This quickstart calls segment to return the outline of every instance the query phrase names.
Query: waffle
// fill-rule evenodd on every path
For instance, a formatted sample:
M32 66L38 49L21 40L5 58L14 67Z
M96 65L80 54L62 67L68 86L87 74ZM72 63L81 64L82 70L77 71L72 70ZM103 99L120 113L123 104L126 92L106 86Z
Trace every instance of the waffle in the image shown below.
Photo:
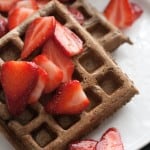
M50 95L42 96L40 102L39 102L33 106L29 106L23 114L17 117L12 117L8 112L5 102L4 94L2 88L0 94L0 119L1 131L5 134L9 141L13 144L16 149L20 150L61 150L66 149L66 147L70 142L82 137L93 129L101 123L105 119L114 113L118 109L128 102L134 95L138 93L137 89L134 87L133 82L128 79L127 75L122 72L117 65L106 53L103 47L95 41L89 33L77 23L77 21L70 15L65 7L57 1L55 0L50 2L43 8L37 12L23 23L11 31L0 39L0 51L1 49L0 58L0 63L3 63L3 61L12 60L18 60L24 43L23 42L25 32L29 24L36 18L40 16L47 16L52 15L63 24L67 26L79 36L83 40L84 44L84 52L78 56L72 57L75 65L75 70L72 78L79 80L86 94L91 102L90 106L83 112L78 115L51 115L46 113L43 108L42 101L48 99L46 98Z
M85 23L84 21L83 28L84 28L101 44L107 52L111 52L115 50L121 45L121 44L126 43L132 44L131 40L125 35L117 28L113 25L99 12L93 7L92 7L90 3L87 2L87 0L76 0L76 1L72 3L68 3L67 6L70 5L68 6L74 7L81 11L85 18ZM7 15L7 13L2 13L2 15L6 17Z

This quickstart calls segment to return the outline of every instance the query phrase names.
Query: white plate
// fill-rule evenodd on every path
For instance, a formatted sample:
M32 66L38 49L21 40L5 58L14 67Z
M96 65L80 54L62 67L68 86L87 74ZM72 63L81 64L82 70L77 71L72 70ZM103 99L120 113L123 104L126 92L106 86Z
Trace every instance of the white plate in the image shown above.
M89 137L99 138L102 133L108 128L113 126L118 128L122 136L123 141L125 146L125 150L136 150L140 148L150 141L150 94L149 96L150 88L150 68L150 53L150 0L133 0L137 3L144 9L144 13L141 17L137 22L133 24L133 26L127 29L125 33L130 36L134 43L134 45L132 46L126 44L120 47L113 55L115 59L124 72L126 72L131 79L134 80L136 87L139 89L140 93L139 95L133 98L133 100L120 110L113 116L110 118L96 130L91 134L90 133ZM93 0L88 0L101 11L107 5L108 0L103 1Z
M136 150L140 148L150 141L150 98L149 94L150 90L150 68L150 53L150 0L135 0L135 2L140 4L144 10L144 13L140 19L131 27L125 31L131 38L134 42L134 45L132 46L126 44L118 49L113 55L116 60L123 71L127 73L128 75L135 83L140 92L139 96L134 97L133 100L121 109L110 118L105 121L104 123L91 133L88 137L89 138L99 139L103 132L110 127L116 127L120 131L125 148L125 150ZM13 150L13 148L4 137L0 134L0 150ZM109 0L89 0L92 4L96 6L101 12L106 5Z

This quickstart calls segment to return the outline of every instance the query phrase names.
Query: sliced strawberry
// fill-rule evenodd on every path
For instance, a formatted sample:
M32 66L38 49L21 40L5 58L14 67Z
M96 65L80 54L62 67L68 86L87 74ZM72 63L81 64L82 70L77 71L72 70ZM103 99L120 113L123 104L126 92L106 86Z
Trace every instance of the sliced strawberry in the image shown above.
M8 19L8 23L9 29L10 30L14 28L20 24L21 23L27 18L35 12L35 10L28 8L14 8L16 9L12 9L14 10L10 12L12 13L9 13Z
M28 100L28 104L33 104L37 102L41 96L43 91L44 91L46 85L49 81L48 74L45 70L40 67L38 67L39 78L38 79L37 83L35 87L30 95L29 99Z
M15 4L10 10L9 13L10 13L16 8L29 8L35 10L39 9L38 8L38 5L36 1L37 0L21 0L23 1L19 1L16 3Z
M82 52L83 50L83 43L81 39L74 33L69 29L67 27L63 26L59 23L57 21L55 30L54 35L54 37L57 43L61 46L64 53L65 54L68 56L73 56L78 54Z
M8 20L5 18L1 16L0 17L0 38L8 32Z
M80 12L77 8L69 6L67 7L69 11L74 17L82 26L83 22L84 24L85 18L81 11Z
M69 115L82 113L81 112L86 109L89 104L89 101L82 88L79 81L75 80L74 80L67 83L65 83L61 85L56 93L53 98L49 101L45 107L46 112L47 112L51 114L67 114Z
M100 142L97 144L96 149L97 150L124 150L120 135L116 128L111 128L109 129L105 132L101 138Z
M56 44L56 42L52 39L54 38L52 38L48 40L45 44L43 48L43 49L42 53L46 55L50 61L51 60L56 65L63 71L63 78L62 82L67 82L71 80L74 69L74 65L71 58L67 57L62 51L60 46Z
M83 141L76 142L69 145L69 150L96 150L96 146L98 142L94 140L81 140Z
M62 81L63 77L63 72L51 61L45 56L47 55L42 54L40 55L39 55L36 57L35 58L33 61L38 65L44 69L48 74L48 82L46 84L45 91L43 92L47 93L51 92L57 88Z
M38 78L38 74L37 67L34 63L21 61L8 61L2 65L1 72L1 81L4 92L6 97L6 101L8 106L8 109L12 115L17 115L21 114L24 110L27 104L27 100L28 100L30 94L36 85Z
M138 19L142 14L143 12L142 8L137 4L135 3L131 3L132 8L134 16L134 20Z
M0 11L8 12L14 4L18 1L20 0L0 0Z
M107 18L110 21L115 25L118 27L123 29L124 28L131 26L134 20L134 17L131 5L130 4L128 1L129 0L110 0L110 1L104 12L104 14Z
M55 26L56 22L55 18L51 16L52 17L40 17L34 20L29 26L26 32L24 44L23 50L21 56L22 60L23 59L27 57L35 50L39 47L42 46L43 43L52 35L53 35L54 29L55 31Z

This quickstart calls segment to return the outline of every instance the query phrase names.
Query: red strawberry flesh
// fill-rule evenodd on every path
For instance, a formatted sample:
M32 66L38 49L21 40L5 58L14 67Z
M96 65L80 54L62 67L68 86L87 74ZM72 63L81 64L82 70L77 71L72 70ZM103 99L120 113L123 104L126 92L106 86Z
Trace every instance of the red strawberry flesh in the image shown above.
M74 65L72 59L68 57L63 53L62 48L58 45L57 44L53 39L54 38L52 38L48 40L45 44L43 48L43 49L42 53L46 55L48 58L50 60L57 66L62 70L63 74L63 78L62 82L67 82L71 80L74 69Z
M8 23L7 19L1 16L0 17L0 38L8 32Z
M36 11L30 8L17 8L17 7L13 9L9 14L8 18L8 22L9 30L10 30L16 27L20 24L31 15Z
M8 106L8 109L12 115L17 116L15 115L20 115L24 110L27 104L27 100L28 100L30 94L34 88L37 82L38 78L37 66L33 63L26 62L20 61L8 61L2 65L1 72L1 81L4 92L6 97L6 101Z
M48 77L48 73L43 69L39 66L38 65L38 69L39 77L37 83L35 87L30 95L29 99L28 100L28 104L34 104L39 101L39 99L41 96L44 90L46 85L49 80Z
M69 29L66 27L62 25L58 22L56 22L56 26L54 34L54 37L57 43L61 46L64 53L65 54L68 56L73 56L79 54L83 51L83 43L81 39L74 33Z
M33 61L47 72L48 76L48 80L45 86L45 93L47 93L51 92L57 88L62 81L63 77L63 73L61 69L56 66L53 62L46 57L46 55L42 54L40 55L39 55L36 57L35 58Z
M83 140L81 141L80 141L70 144L69 149L70 150L96 150L96 145L98 142L94 140Z
M142 14L142 10L137 4L133 3L131 3L127 0L110 0L110 1L105 10L104 9L104 14L108 20L118 27L122 29L126 28L132 25L137 18Z
M45 108L46 112L50 113L51 114L65 114L69 115L78 114L80 113L88 107L89 103L89 101L82 88L79 81L75 80L74 80L67 83L62 84L57 91L53 98L46 104Z
M82 26L83 22L84 24L85 18L81 11L80 12L77 8L69 6L67 7L69 11L74 17Z
M53 34L55 27L56 21L54 17L50 16L51 17L40 17L34 20L29 26L26 32L24 44L23 50L21 56L22 60L23 59L29 56L32 52L36 50L36 48L37 48L43 45L46 40L52 35L53 35Z
M8 12L17 1L20 1L18 0L0 0L0 11L7 12Z
M137 19L142 15L143 11L141 7L137 4L135 3L131 3L132 8L134 16L135 21Z
M104 12L105 15L108 19L110 21L118 27L121 28L125 28L131 25L133 21L133 19L132 10L130 5L128 1L129 0L111 0Z
M39 9L38 8L38 6L36 0L23 0L16 2L13 6L9 11L9 15L15 8L29 8L35 10Z
M100 143L99 141L96 147L96 150L124 150L120 135L116 128L111 128L107 130L103 135L100 140Z

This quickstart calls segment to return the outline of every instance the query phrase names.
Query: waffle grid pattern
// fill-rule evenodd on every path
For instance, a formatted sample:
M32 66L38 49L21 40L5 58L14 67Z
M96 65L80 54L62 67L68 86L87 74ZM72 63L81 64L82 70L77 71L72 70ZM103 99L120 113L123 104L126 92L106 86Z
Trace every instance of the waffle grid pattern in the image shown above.
M87 31L80 26L77 22L68 12L63 5L58 2L57 0L52 1L42 9L29 18L22 24L16 28L0 39L0 48L2 52L0 55L1 59L0 63L1 62L14 59L18 59L23 46L23 39L25 31L30 22L39 16L43 16L54 15L59 21L67 26L83 39L84 43L84 52L80 55L73 58L75 65L75 72L73 77L81 82L83 88L87 95L91 101L90 107L80 115L70 116L52 116L46 113L43 108L42 103L43 99L46 99L46 96L41 98L41 104L40 102L33 106L28 107L26 111L20 116L16 118L12 118L8 112L5 103L3 91L1 89L0 100L0 123L4 131L9 135L10 139L16 148L20 149L31 150L61 150L66 149L66 145L70 142L81 137L89 132L110 115L125 104L137 93L137 89L134 87L132 82L128 78L118 67L105 52L102 46L97 43L90 35ZM15 137L21 143L22 147L13 138Z

